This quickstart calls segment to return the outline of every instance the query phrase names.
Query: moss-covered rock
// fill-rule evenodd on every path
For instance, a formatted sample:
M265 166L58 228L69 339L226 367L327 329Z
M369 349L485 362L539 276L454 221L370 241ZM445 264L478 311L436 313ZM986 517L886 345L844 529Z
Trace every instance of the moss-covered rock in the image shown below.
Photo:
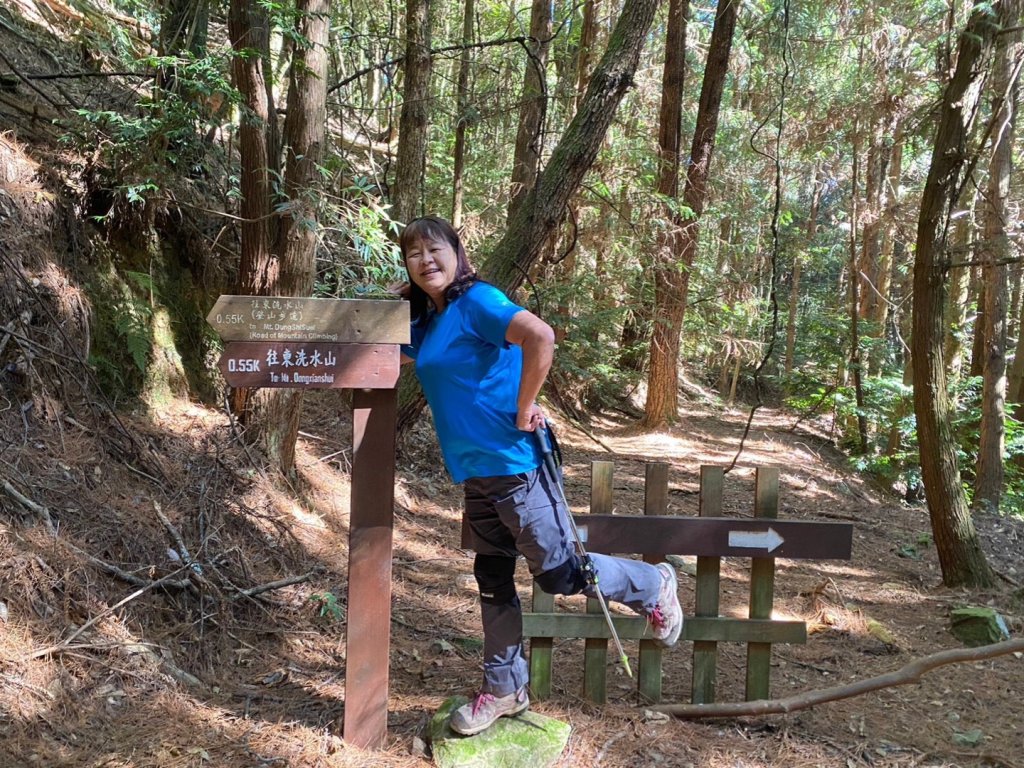
M1003 641L1009 638L1009 631L1004 618L992 608L977 606L970 606L951 610L951 633L968 647L976 647Z
M431 721L430 734L435 764L443 768L544 768L554 764L565 749L571 730L569 724L529 711L518 716L501 718L489 728L473 736L462 736L449 729L450 714L468 701L465 697L455 697L445 701Z

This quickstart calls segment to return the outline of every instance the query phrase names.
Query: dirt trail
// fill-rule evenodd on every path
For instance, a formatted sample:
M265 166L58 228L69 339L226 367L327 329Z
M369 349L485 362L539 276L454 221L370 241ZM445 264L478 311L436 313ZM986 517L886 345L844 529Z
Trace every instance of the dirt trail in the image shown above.
M5 478L50 510L60 526L57 542L9 497L0 498L0 599L7 612L0 641L0 766L425 766L430 761L414 752L415 736L446 696L468 693L478 681L479 625L469 553L460 548L460 498L441 470L423 424L409 442L400 466L396 513L389 744L382 754L348 749L333 735L344 704L344 627L347 551L347 410L336 392L310 398L293 497L273 487L235 444L223 414L181 402L126 423L159 457L168 479L155 484L110 449L109 427L99 420L82 430L22 420L14 408L0 413ZM808 644L775 647L772 671L772 695L781 696L869 677L957 643L947 630L949 608L966 602L996 605L1018 634L1024 630L1022 595L1010 588L970 595L942 588L925 509L905 506L849 472L842 457L809 425L790 433L792 415L761 409L736 468L725 477L724 514L751 515L754 466L780 467L780 518L854 521L852 561L778 561L775 615L810 622ZM649 717L636 700L635 689L609 659L609 705L599 708L581 701L582 642L557 641L553 696L534 708L574 725L563 766L1024 766L1024 660L1013 656L934 671L922 683L783 716L693 723ZM747 415L689 402L680 424L666 433L639 434L626 418L597 420L588 428L596 441L563 421L560 431L570 503L582 513L589 497L589 461L614 460L616 512L641 511L645 461L669 462L669 513L696 515L699 465L731 462ZM69 648L31 659L32 652L54 644L137 589L98 568L97 559L147 579L175 572L166 550L176 546L155 512L155 502L206 570L198 590L149 591L96 622ZM1020 520L979 520L995 566L1019 582L1023 534ZM728 559L722 565L722 613L745 616L748 560ZM686 643L665 658L664 701L688 702L692 648ZM717 690L722 701L741 698L746 655L740 647L722 646ZM306 581L241 601L231 589L266 583L288 575L307 575ZM684 606L692 612L693 578L682 575ZM522 565L519 572L523 601L528 602L529 581ZM578 609L578 597L561 603Z

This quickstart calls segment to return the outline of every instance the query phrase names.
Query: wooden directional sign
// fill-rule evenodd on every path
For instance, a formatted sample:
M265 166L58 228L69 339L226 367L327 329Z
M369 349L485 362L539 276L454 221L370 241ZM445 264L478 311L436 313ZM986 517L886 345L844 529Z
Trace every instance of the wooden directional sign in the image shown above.
M407 344L410 339L409 302L394 300L336 299L221 295L206 319L225 341L314 341L339 343L388 344Z
M283 342L229 342L219 362L219 367L229 386L257 388L333 389L342 388L365 389L386 389L394 387L398 379L400 364L400 352L397 344L340 344L317 342L287 341Z
M850 559L852 551L852 524L770 519L744 519L705 517L583 515L574 517L588 550L603 553L658 553L701 556L778 557L797 559Z

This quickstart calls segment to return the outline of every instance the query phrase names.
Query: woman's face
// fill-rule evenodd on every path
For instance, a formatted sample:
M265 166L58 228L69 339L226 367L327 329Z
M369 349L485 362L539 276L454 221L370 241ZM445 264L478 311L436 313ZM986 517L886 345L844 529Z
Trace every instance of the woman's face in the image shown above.
M424 239L415 240L405 251L406 267L411 281L417 285L430 297L437 308L442 309L444 305L444 292L454 281L458 263L456 253L446 240Z

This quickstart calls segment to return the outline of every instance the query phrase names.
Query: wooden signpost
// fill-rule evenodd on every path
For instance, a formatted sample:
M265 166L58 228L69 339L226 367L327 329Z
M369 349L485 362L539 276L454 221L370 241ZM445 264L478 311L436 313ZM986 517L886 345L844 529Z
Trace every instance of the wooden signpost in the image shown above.
M206 318L227 343L218 367L232 387L281 387L303 389L344 388L353 390L353 421L347 632L346 681L343 733L345 741L359 748L382 748L387 728L396 419L397 405L396 385L400 364L399 344L409 342L409 307L408 302L222 295Z

